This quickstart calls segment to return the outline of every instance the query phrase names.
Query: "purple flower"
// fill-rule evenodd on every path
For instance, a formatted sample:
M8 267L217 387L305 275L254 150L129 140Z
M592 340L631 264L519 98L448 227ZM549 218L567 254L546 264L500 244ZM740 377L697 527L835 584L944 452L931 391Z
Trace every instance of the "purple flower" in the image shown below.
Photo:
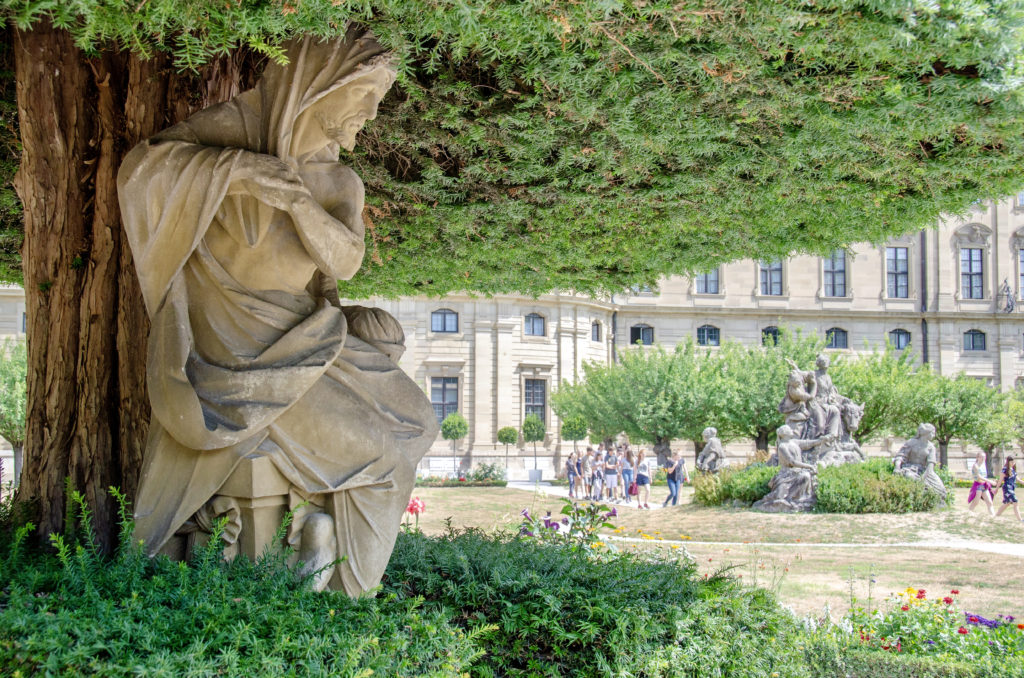
M1015 618L1011 615L1006 615L1003 617L1007 623L1013 622Z
M532 519L527 508L525 508L521 511L521 515L527 520L532 520Z
M561 523L568 526L569 524L569 520L566 516L561 519Z
M604 518L606 519L617 516L617 508L613 506L609 512L605 514Z

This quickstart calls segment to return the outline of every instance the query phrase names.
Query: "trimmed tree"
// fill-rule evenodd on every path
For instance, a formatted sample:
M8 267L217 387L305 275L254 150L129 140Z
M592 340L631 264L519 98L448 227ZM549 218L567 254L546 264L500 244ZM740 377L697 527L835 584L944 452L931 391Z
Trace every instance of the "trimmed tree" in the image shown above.
M457 441L465 437L468 433L468 423L460 413L456 411L447 415L441 424L441 433L443 438L451 441L453 457L456 455L456 447Z
M522 426L522 435L525 442L529 443L533 442L534 462L535 462L534 469L538 469L537 450L536 442L543 440L546 434L546 428L543 422L537 414L529 414L524 418Z
M577 446L577 442L586 438L588 433L588 427L586 419L582 415L576 414L562 419L561 426L561 438L567 440L571 440L573 444L574 453L578 452Z
M7 339L0 348L0 435L12 445L13 459L13 484L18 485L22 469L23 448L25 437L27 348L24 342Z
M518 441L519 432L513 427L502 427L497 432L497 441L500 443L505 445L505 463L506 477L507 477L509 454L509 445L514 444Z
M137 141L251 85L265 57L278 58L280 40L302 33L337 35L351 18L365 22L400 58L399 80L353 154L346 157L368 186L365 270L343 290L346 297L458 291L543 293L555 289L608 293L745 257L776 258L799 252L823 253L855 241L878 241L929 225L942 213L963 212L973 200L1017 191L1024 144L1020 70L1023 36L1016 3L893 3L870 8L792 0L720 0L709 10L689 11L661 2L614 5L592 0L552 5L436 3L429 0L373 0L369 3L195 0L183 11L179 0L57 2L28 0L4 5L3 16L15 24L7 48L13 52L22 153L16 188L24 204L23 272L29 335L26 464L18 499L36 502L41 534L62 529L65 478L88 499L103 544L112 543L117 509L105 489L114 484L134 495L148 427L144 356L147 322L120 218L114 180L121 158Z

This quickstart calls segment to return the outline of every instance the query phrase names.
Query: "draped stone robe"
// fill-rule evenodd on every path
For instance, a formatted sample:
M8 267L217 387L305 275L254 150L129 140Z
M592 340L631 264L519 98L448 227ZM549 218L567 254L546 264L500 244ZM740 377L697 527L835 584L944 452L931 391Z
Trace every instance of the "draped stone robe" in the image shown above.
M337 302L336 279L351 277L362 260L362 185L355 173L326 154L298 162L298 174L316 202L291 214L269 207L240 180L267 146L265 112L258 92L206 110L137 146L125 159L119 175L119 196L147 308L152 321L147 373L153 416L135 512L136 534L154 555L186 520L211 499L245 455L266 455L292 486L293 506L308 500L289 531L290 541L297 543L306 514L322 510L334 518L339 554L348 559L337 567L328 586L356 595L377 585L390 556L419 461L437 434L436 416L422 390L385 354L386 345L361 339ZM306 289L297 290L278 284L279 272L313 271ZM234 253L266 265L250 267L246 285L230 274ZM354 322L372 325L374 318L357 312Z

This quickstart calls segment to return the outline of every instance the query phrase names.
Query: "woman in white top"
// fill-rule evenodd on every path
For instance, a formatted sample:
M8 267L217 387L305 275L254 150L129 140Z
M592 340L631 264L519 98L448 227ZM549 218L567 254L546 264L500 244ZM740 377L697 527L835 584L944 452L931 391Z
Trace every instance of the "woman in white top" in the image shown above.
M995 516L995 511L993 506L992 497L994 493L991 482L987 479L986 458L985 452L979 452L976 457L972 470L972 475L973 483L968 500L969 504L968 508L972 511L978 505L979 500L984 501L988 508L990 515Z
M650 463L645 457L644 449L639 449L636 467L636 479L638 491L637 496L638 504L638 508L648 509L650 508L648 504L651 484L653 478L653 474Z

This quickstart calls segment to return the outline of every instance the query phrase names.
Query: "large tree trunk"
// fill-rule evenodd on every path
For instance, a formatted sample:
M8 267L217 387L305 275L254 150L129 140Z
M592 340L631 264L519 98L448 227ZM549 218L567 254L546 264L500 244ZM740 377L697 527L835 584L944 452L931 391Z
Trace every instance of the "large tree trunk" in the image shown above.
M938 440L939 452L939 460L941 468L948 468L948 445L949 441L940 439Z
M698 458L705 444L702 437L701 439L693 439L692 442L694 446L694 463L695 465Z
M758 429L755 441L755 445L757 450L768 452L768 441L770 433L769 429Z
M65 512L65 480L85 497L94 514L93 525L103 547L110 548L116 531L116 507L107 489L114 485L134 497L149 423L149 406L145 388L145 363L148 323L129 247L120 219L115 176L123 156L134 144L207 105L226 99L238 92L240 65L252 60L238 54L208 68L198 78L177 76L160 57L144 62L125 52L108 52L90 60L77 49L67 33L42 22L29 32L14 31L15 71L23 155L15 186L24 204L25 237L23 251L28 343L28 396L24 470L17 499L32 503L41 535L62 531Z

